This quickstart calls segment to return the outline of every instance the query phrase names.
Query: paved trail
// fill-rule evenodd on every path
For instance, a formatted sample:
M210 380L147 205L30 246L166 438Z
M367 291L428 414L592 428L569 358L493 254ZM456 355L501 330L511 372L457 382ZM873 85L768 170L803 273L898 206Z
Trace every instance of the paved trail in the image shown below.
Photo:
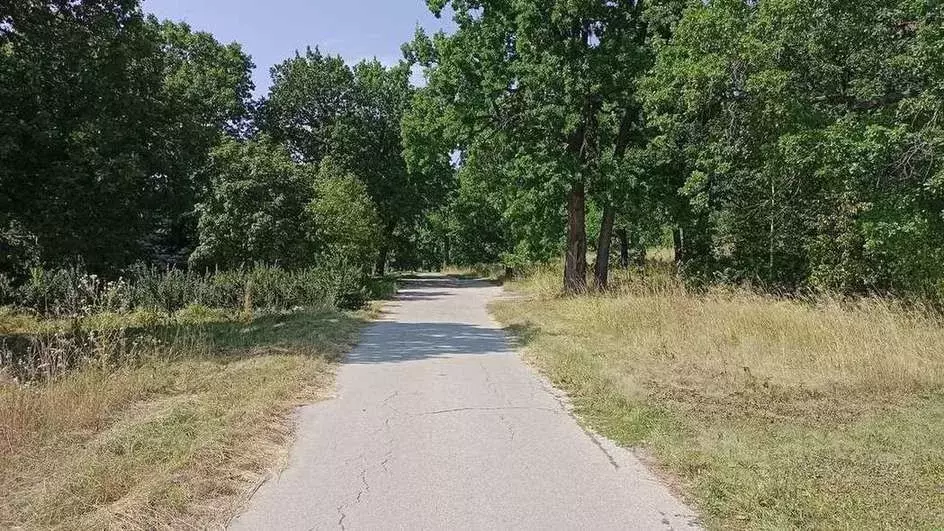
M632 454L582 430L546 383L519 359L485 309L487 305L502 289L483 283L432 277L409 282L383 320L367 328L360 343L339 371L337 398L301 409L297 437L287 468L258 491L245 513L233 522L232 529L681 529L697 526L695 513L677 500Z

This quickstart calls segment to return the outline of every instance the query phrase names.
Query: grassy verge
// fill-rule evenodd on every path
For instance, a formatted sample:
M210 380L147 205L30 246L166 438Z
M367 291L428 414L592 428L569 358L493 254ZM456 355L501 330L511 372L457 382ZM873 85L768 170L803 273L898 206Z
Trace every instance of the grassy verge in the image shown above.
M497 282L501 281L505 278L506 268L500 264L479 264L472 266L449 266L442 268L441 273L447 276L463 279L485 280L493 282Z
M625 445L634 447L677 481L683 493L699 507L710 528L883 528L944 529L944 323L939 316L903 310L886 301L790 301L737 292L689 293L662 272L617 277L614 295L557 298L558 272L547 268L510 286L525 297L496 304L492 311L523 339L530 359L555 383L570 394L581 417L594 428Z
M336 360L351 345L370 312L339 312L327 309L289 312L247 319L224 313L190 308L170 319L142 314L91 317L82 325L104 331L125 327L132 331L122 337L123 351L134 350L134 362L92 361L54 378L26 385L0 380L0 528L160 528L203 527L222 524L233 513L249 489L282 455L291 435L290 412L297 405L325 395L330 387ZM0 317L0 330L10 335L58 325L7 314Z

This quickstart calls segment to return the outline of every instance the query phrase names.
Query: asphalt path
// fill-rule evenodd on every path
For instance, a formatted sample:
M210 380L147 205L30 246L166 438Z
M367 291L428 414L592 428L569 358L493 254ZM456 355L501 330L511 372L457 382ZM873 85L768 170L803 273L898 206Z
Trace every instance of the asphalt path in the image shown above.
M320 529L686 529L699 527L696 513L681 502L632 453L582 429L569 410L565 399L519 357L503 331L489 316L486 304L502 294L501 288L483 282L427 277L407 282L396 300L388 305L383 318L366 329L359 344L339 369L337 397L299 409L296 439L286 468L258 489L243 514L231 523L231 529L273 530Z

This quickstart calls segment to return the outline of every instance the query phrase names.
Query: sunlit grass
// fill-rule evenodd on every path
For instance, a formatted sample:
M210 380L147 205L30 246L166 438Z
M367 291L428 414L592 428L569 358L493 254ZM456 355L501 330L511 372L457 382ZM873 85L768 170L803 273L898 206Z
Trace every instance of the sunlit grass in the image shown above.
M0 527L84 529L101 528L144 529L219 526L233 513L247 491L282 455L291 432L287 416L295 405L321 397L331 385L335 359L350 346L367 314L341 313L326 309L249 318L193 308L181 311L169 322L157 323L148 331L159 339L152 351L125 366L100 368L87 365L46 382L21 385L10 382L0 384ZM122 326L140 326L139 316L128 316ZM98 316L110 326L118 324L119 316ZM20 330L37 324L18 321Z
M556 267L541 268L510 286L527 297L498 303L494 309L498 318L529 339L527 354L555 383L570 392L586 422L623 443L647 450L655 461L679 477L687 494L701 508L712 528L850 527L855 528L941 528L944 524L944 398L944 323L937 314L904 309L891 300L789 300L725 289L691 292L675 279L668 263L640 272L617 272L610 295L559 298L560 274Z

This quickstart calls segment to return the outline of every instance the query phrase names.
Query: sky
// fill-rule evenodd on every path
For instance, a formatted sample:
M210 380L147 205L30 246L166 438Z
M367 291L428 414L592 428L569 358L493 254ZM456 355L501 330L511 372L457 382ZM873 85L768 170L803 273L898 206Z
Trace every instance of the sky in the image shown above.
M257 95L265 94L270 84L269 68L294 55L295 51L317 46L325 53L340 55L350 62L375 58L386 64L396 63L402 57L400 46L411 39L418 24L430 32L449 28L452 24L446 15L440 21L430 13L424 0L143 0L144 10L160 18L188 22L194 29L212 33L220 41L226 43L235 41L241 43L244 51L251 55L256 68L253 76Z

